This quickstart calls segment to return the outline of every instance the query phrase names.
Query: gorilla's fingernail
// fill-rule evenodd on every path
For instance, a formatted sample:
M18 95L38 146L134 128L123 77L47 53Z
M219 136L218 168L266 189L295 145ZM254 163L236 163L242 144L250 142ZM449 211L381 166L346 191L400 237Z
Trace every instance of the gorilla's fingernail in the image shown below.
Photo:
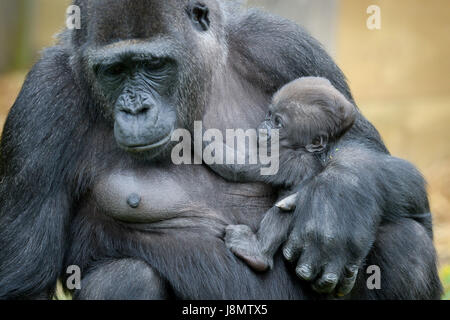
M134 193L130 195L127 200L127 203L130 207L135 209L138 208L141 202L141 197L137 194Z
M311 266L307 265L303 265L299 267L297 267L296 271L297 275L303 278L308 279L310 278L312 274L312 270Z
M338 280L338 276L336 274L330 273L328 274L326 274L323 278L323 282L326 284L333 284L337 282Z
M283 253L284 257L288 260L291 260L293 255L292 249L288 247L286 247L283 249Z
M344 274L346 278L350 278L354 276L358 273L359 267L357 265L353 265L344 269Z

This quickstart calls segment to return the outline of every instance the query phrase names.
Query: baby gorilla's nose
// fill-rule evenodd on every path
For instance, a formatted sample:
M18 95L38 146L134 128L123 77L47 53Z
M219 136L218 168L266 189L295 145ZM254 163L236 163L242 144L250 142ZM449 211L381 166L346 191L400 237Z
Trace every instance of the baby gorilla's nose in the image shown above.
M264 121L258 128L258 136L260 140L269 140L271 136L271 127L269 122L268 121Z

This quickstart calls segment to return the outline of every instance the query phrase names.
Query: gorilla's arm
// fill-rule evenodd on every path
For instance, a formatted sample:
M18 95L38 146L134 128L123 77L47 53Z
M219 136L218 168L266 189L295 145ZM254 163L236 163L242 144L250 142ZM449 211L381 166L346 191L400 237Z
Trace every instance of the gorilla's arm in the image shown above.
M400 221L402 217L414 217L416 213L420 219L423 213L430 218L428 202L426 195L425 183L420 173L411 165L405 161L368 150L354 142L347 142L340 146L324 172L319 174L300 190L292 233L283 250L284 257L297 265L296 272L303 279L314 282L314 289L319 292L329 293L335 290L338 295L347 295L353 287L359 268L365 260L375 241L380 223L390 221ZM431 226L422 222L427 230L431 240Z
M71 76L71 71L66 62L69 58L57 47L48 50L28 75L22 90L7 119L1 140L0 161L0 299L19 298L38 298L51 294L61 268L65 244L66 228L68 224L72 200L77 194L69 188L73 179L74 164L79 157L81 142L80 133L83 129L83 111L79 109L81 101L74 101L80 96Z

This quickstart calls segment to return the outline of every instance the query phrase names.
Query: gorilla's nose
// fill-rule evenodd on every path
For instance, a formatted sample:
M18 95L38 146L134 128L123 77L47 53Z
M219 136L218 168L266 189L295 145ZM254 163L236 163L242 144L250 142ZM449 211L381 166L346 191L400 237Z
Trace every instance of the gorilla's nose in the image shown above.
M119 109L119 111L129 115L133 115L135 116L139 115L143 115L147 113L151 109L151 105L147 104L136 103L130 105L130 104L123 106L122 105Z
M116 106L118 111L124 113L128 115L134 115L134 116L146 114L152 108L152 104L150 100L145 98L140 95L135 93L131 93L127 92L127 93L121 95L118 100Z

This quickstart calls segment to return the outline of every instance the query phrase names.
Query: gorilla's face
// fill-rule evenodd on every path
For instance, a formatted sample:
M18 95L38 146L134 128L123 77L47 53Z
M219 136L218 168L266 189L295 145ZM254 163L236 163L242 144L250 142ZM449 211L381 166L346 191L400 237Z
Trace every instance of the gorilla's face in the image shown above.
M96 43L84 52L83 60L92 81L92 86L96 97L102 100L105 116L113 122L115 139L119 147L131 153L147 158L153 158L170 148L172 131L179 127L190 128L194 120L201 114L204 103L205 90L210 76L208 70L208 63L203 62L205 52L212 51L205 47L211 43L204 40L215 36L215 32L210 30L211 16L209 6L195 2L187 2L186 8L180 8L173 14L169 15L165 12L174 12L164 7L169 2L154 2L149 9L149 2L143 2L141 7L139 1L130 3L131 7L126 9L125 16L134 11L142 17L142 10L148 11L146 34L135 34L133 24L143 22L134 20L132 13L127 23L111 25L106 12L99 11L95 26L89 28L88 43ZM180 37L180 28L187 31ZM166 20L180 23L160 23ZM99 36L99 29L106 34Z
M106 112L114 121L114 135L118 145L127 151L135 153L158 153L170 140L172 132L177 126L177 106L174 88L178 82L177 61L169 55L162 53L161 47L165 43L139 44L131 44L127 41L118 47L127 49L114 53L115 48L107 48L108 58L103 55L92 66L98 88L100 89L106 100Z

